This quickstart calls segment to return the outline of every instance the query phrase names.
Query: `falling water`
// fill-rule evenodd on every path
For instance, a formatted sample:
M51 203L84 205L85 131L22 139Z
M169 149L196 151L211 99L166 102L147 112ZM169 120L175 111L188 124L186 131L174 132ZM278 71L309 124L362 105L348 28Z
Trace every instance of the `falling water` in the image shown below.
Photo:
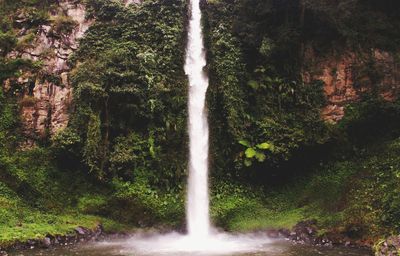
M208 161L209 135L206 106L205 102L208 85L208 78L203 69L206 65L206 61L201 22L200 0L190 0L190 6L191 14L188 31L188 42L186 52L185 72L189 79L189 100L188 104L189 114L189 140L190 148L189 173L186 212L188 234L184 235L175 233L149 236L137 234L126 242L118 243L103 243L103 246L117 246L122 248L119 252L123 254L133 252L137 255L194 255L228 255L252 252L261 252L272 251L268 245L271 241L264 235L247 234L243 235L233 235L217 232L211 228L209 213L208 176Z
M208 126L207 115L205 105L206 92L208 87L208 78L203 69L206 65L206 61L201 22L200 0L191 0L191 17L189 22L188 39L188 43L186 53L185 72L188 76L189 80L189 126L190 152L187 207L187 224L189 236L207 237L210 231L209 210L208 185Z

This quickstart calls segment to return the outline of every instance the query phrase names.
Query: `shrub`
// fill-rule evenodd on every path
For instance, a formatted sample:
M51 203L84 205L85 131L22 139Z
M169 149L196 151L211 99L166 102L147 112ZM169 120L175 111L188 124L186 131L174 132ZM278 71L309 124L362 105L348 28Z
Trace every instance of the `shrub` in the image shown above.
M54 37L58 37L65 36L69 35L78 25L78 24L74 19L69 16L63 15L57 15L52 22L52 26L50 31L49 32L50 35Z
M11 33L13 32L8 32L4 33L4 32L0 30L0 56L4 57L16 46L17 42L16 36Z
M118 216L126 221L135 222L141 225L163 224L175 226L182 225L184 218L184 206L183 197L181 191L176 191L162 192L149 186L145 180L137 180L134 182L125 182L115 179L114 178L113 183L115 190L114 196L117 207L125 206L125 210L124 213L129 212L129 215L125 216Z
M85 195L81 197L80 196L77 207L80 212L88 214L103 215L109 214L111 209L109 209L109 199L107 199L107 197L100 195Z
M52 138L52 146L54 150L60 154L66 154L64 153L74 154L78 154L78 147L81 142L81 139L77 133L70 128L66 128L62 130L59 130Z

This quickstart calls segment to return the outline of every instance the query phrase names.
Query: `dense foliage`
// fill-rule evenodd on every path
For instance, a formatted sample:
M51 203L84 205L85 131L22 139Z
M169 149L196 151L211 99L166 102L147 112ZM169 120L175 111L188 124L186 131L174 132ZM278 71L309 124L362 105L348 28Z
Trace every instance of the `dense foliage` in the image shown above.
M296 63L298 55L290 51L274 46L291 47L290 45L279 42L280 38L270 38L266 33L258 30L263 25L253 24L261 21L266 26L275 26L276 24L265 24L269 20L264 20L262 15L272 12L270 2L256 3L259 7L255 8L245 1L236 2L224 1L214 1L206 7L211 83L209 93L210 122L212 127L212 147L214 162L213 166L225 174L233 169L240 170L257 162L256 169L274 168L282 161L291 158L291 154L300 147L324 142L326 135L326 129L320 117L320 110L324 104L322 85L319 81L313 81L306 83L302 80ZM289 59L282 56L280 52L291 54L290 63L277 63ZM254 38L264 34L264 39ZM251 15L252 23L245 19L251 19L246 15ZM261 14L252 14L257 9Z
M356 52L363 60L362 67L356 68L361 75L354 74L356 79L364 79L354 83L369 85L373 88L378 88L384 73L371 57L375 48L397 54L399 49L397 42L400 38L398 31L394 28L400 21L393 11L399 5L395 1L339 1L341 2L303 0L293 1L229 1L219 0L210 2L204 6L209 60L209 71L211 79L209 94L210 121L212 128L212 136L213 166L225 175L233 170L242 170L246 166L253 166L250 170L270 170L266 176L276 175L276 168L292 158L294 154L330 141L336 136L331 128L322 122L320 110L325 104L323 92L323 83L306 75L315 73L317 59L329 55L332 59L344 52ZM377 23L375 17L381 17ZM266 148L258 147L267 144Z
M0 82L5 84L0 91L0 210L0 244L41 237L47 234L65 234L78 225L92 227L101 221L109 228L120 228L115 222L92 215L111 217L116 220L137 226L163 222L172 225L181 224L183 215L183 197L180 182L186 167L186 79L183 73L184 39L185 2L149 1L142 5L126 7L120 2L100 1L87 1L88 16L96 20L70 62L74 69L71 73L71 81L75 89L75 107L69 127L47 140L36 141L37 148L23 149L25 140L19 117L20 106L35 98L29 97L21 98L33 89L31 80L22 86L12 81L28 71L40 79L44 74L40 70L42 63L24 59L19 52L28 51L40 25L51 25L50 36L55 38L68 33L76 24L67 16L62 14L51 20L48 13L54 10L58 3L43 1L1 1L0 60ZM21 38L17 33L21 29L27 29L26 36ZM156 191L154 184L161 186L165 192ZM110 13L114 9L112 20L103 13Z
M225 229L236 231L246 231L264 228L289 228L304 219L316 219L323 231L335 230L355 238L386 235L400 230L399 171L400 101L386 101L378 94L383 74L371 57L374 49L386 51L398 65L400 38L399 2L395 0L210 0L203 2L204 24L210 82L207 98L211 136L211 211L214 222ZM21 52L28 51L41 25L49 25L51 38L61 38L75 27L76 23L64 13L50 20L49 15L58 3L46 0L0 1L0 83L4 85L0 91L0 230L0 243L43 236L47 233L65 233L76 225L93 226L99 221L114 229L120 227L115 221L137 227L160 225L181 229L184 224L184 207L187 161L187 79L183 70L186 36L187 0L146 0L139 4L125 5L122 1L106 0L78 1L85 5L91 26L80 41L80 46L68 60L71 70L69 78L75 94L68 127L51 137L36 142L36 147L22 150L24 138L19 117L20 106L36 99L25 97L35 84L30 79L22 85L12 82L26 72L36 74L34 79L52 75L41 72L43 63L22 58ZM365 58L359 75L354 76L356 86L365 75L373 89L361 96L359 101L347 105L345 118L336 124L328 124L321 119L321 110L326 104L323 83L306 75L315 71L318 58L340 56L345 51ZM27 29L23 38L17 34L18 29Z
M147 1L140 6L132 5L126 8L122 3L106 1L89 1L87 5L89 11L88 15L96 19L96 23L91 27L82 41L80 47L71 60L77 66L72 73L72 81L74 88L75 107L71 128L58 136L68 133L70 137L77 133L79 140L74 141L79 144L77 154L82 153L84 164L100 179L109 179L113 177L120 177L127 181L144 176L150 183L169 187L178 182L184 174L186 166L186 79L183 73L184 43L184 23L185 3L181 1Z

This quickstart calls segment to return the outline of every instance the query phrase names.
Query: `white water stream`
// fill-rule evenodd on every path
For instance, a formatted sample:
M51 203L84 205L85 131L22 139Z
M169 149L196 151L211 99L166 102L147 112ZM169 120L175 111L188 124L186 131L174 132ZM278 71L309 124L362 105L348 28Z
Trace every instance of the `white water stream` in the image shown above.
M208 86L208 78L203 69L206 65L206 61L201 22L200 0L191 0L191 18L189 22L188 39L186 54L185 72L189 79L189 102L188 106L189 110L189 140L190 149L189 172L187 200L187 220L188 236L202 238L209 236L210 231L209 210L208 181L208 151L209 143L208 139L209 135L207 115L205 105L206 93Z

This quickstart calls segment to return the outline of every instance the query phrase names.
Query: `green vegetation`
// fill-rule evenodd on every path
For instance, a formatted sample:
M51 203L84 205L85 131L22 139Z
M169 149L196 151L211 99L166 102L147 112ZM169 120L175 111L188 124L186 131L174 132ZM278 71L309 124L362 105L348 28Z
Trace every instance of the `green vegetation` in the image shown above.
M77 210L74 206L76 201L88 190L93 189L87 181L77 173L68 173L55 168L51 161L52 158L48 150L39 148L28 151L9 153L2 150L1 158L0 189L0 228L2 231L0 235L0 245L5 245L10 244L16 241L24 241L35 238L42 238L48 234L64 234L72 232L75 227L80 226L84 226L90 228L94 228L100 223L104 223L106 229L110 231L119 228L120 224L102 217L96 216L91 216Z
M293 198L289 198L292 191L288 191L282 195L266 193L260 189L250 189L248 186L227 182L214 184L214 189L212 194L211 203L212 216L217 226L222 227L230 231L236 231L245 232L264 229L281 228L290 228L305 218L302 208L297 208L293 203Z
M376 1L282 0L213 0L203 4L205 34L210 82L207 98L209 113L211 141L211 214L216 225L230 231L248 231L270 228L292 228L298 221L316 219L321 232L337 232L356 239L375 239L400 232L400 140L400 104L395 91L391 101L382 99L379 90L387 79L391 79L372 57L377 49L393 56L394 66L399 64L400 24L397 11L400 7L397 0ZM125 6L122 1L106 0L82 0L93 23L80 41L80 47L67 59L71 69L69 80L73 88L73 102L68 126L50 138L28 138L19 119L21 106L32 107L39 100L31 95L36 79L45 79L59 85L59 74L43 74L43 61L33 61L9 53L31 49L41 25L49 26L51 40L64 40L76 27L77 23L63 12L55 16L49 14L59 12L56 2L44 0L0 1L0 81L2 85L0 91L0 232L0 245L51 234L66 234L78 226L94 227L100 222L109 230L154 227L182 229L184 225L184 206L187 166L187 79L183 70L186 33L187 0L145 0L142 4ZM364 84L370 87L357 101L347 105L345 117L337 124L328 123L321 119L321 110L326 104L323 82L312 78L318 71L320 58L334 59L344 53L355 54L363 61L354 64L353 81L357 90ZM14 81L26 73L34 74L21 84ZM27 139L35 140L35 148L23 148Z
M72 82L74 86L76 107L71 124L72 131L80 137L82 143L77 146L77 152L83 152L83 160L91 172L95 173L100 180L111 179L116 176L128 181L144 173L152 185L160 185L168 189L173 187L182 180L186 166L186 79L183 72L184 32L184 21L181 14L185 11L184 1L147 1L139 6L125 7L122 3L105 1L88 1L89 14L97 19L97 23L90 28L79 49L74 55L72 59L76 65L72 75ZM114 12L112 19L108 18Z
M245 231L269 228L289 228L303 220L316 219L321 231L330 232L338 232L355 239L369 239L398 232L399 228L398 219L398 179L400 167L399 150L399 134L400 114L399 102L389 103L373 97L347 107L347 117L337 125L335 132L337 139L326 153L331 155L312 167L312 171L302 175L294 175L282 185L272 184L264 187L264 191L254 189L254 185L231 185L215 183L213 187L218 191L214 191L212 201L213 216L217 224L233 231Z
M209 93L210 122L212 133L212 144L213 166L220 175L233 174L241 171L247 166L251 166L248 155L243 152L243 140L249 145L262 145L266 143L273 145L273 149L268 152L253 152L258 158L259 164L254 165L250 170L273 169L283 161L290 159L293 152L304 146L326 142L327 136L327 130L320 117L320 109L325 103L321 81L303 82L300 77L299 70L294 63L278 64L288 66L286 70L277 70L278 63L271 63L277 58L272 55L280 50L274 47L275 41L266 37L259 49L246 39L241 37L236 30L235 22L242 24L250 24L237 20L248 13L242 13L240 9L246 2L239 4L232 3L228 1L219 1L206 6L206 22L209 57L210 84ZM255 56L247 56L249 50L254 51L261 51ZM250 32L260 34L259 30ZM256 9L263 10L264 6ZM296 75L291 73L298 71Z
M81 215L72 213L67 215L53 214L32 210L30 208L12 201L7 201L1 198L1 202L2 208L0 216L0 226L2 231L0 235L1 246L11 245L13 242L19 241L23 242L32 239L41 239L48 235L63 235L73 233L74 228L81 226L93 229L100 223L104 223L107 230L115 230L114 227L111 229L109 226L114 224L108 220L94 216Z
M26 139L22 131L18 113L20 106L33 106L36 100L30 96L21 97L21 93L30 90L30 80L24 88L12 83L7 87L0 87L0 201L2 205L0 215L1 245L8 244L14 241L42 237L47 234L65 234L78 225L92 227L102 221L107 231L133 226L140 227L154 225L181 226L184 211L181 181L186 167L186 145L182 140L186 135L186 78L183 73L184 29L184 20L181 15L185 8L184 2L148 1L144 5L125 7L122 3L105 1L87 1L88 15L97 19L70 61L74 69L71 73L71 81L75 89L75 108L69 127L60 131L50 139L46 138L36 141L37 147L30 149L21 149ZM71 18L61 14L50 21L48 13L57 4L44 1L31 1L25 4L14 3L6 1L2 9L1 36L0 82L17 77L27 71L36 72L41 63L8 56L9 52L22 47L29 48L31 32L18 41L17 31L23 27L35 33L40 25L52 25L49 33L53 37L62 37L75 28L76 24ZM30 24L9 22L17 17L29 17ZM119 13L110 19L103 14L110 14L113 9Z
M395 139L387 139L369 144L346 156L344 160L329 161L318 166L312 173L306 176L296 178L287 183L285 187L270 189L262 193L254 194L254 190L244 189L243 187L227 188L221 185L217 186L223 191L212 198L214 214L218 224L232 231L246 231L270 228L291 228L300 221L312 219L316 220L321 231L332 231L341 233L355 239L370 239L399 232L400 228L398 221L399 203L399 152L400 148L399 137Z

